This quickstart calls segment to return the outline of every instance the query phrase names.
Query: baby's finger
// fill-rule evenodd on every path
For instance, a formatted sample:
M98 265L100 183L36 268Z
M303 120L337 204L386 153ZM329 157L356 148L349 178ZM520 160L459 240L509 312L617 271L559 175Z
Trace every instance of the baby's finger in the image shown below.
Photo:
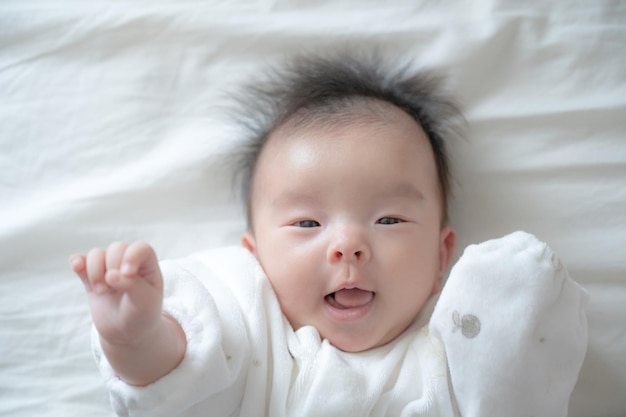
M91 290L91 285L87 276L86 267L86 259L85 255L79 254L73 254L68 258L68 262L71 268L76 275L80 278L84 285L87 290Z
M105 251L101 248L94 248L87 253L86 264L87 276L90 282L92 289L97 293L101 294L107 291L108 288L105 282L104 277L106 271L105 260Z
M137 275L125 275L120 272L121 271L116 269L114 270L108 270L105 275L105 280L108 286L118 291L123 292L127 292L135 290L141 291L140 287L141 289L148 284Z
M140 276L153 286L160 287L162 283L160 271L156 254L151 246L144 242L133 242L126 250L122 263L121 272L123 276L130 277L136 275Z
M121 267L122 260L125 252L128 246L125 242L115 242L110 244L106 252L106 271L119 270Z

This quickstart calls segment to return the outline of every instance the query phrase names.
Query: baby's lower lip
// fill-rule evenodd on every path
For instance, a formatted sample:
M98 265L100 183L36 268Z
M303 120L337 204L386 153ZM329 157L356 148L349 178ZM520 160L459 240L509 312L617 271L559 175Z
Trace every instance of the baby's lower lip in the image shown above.
M327 311L331 317L335 320L343 322L355 321L364 317L369 311L373 305L375 297L375 293L368 291L357 289L344 289L328 295L324 298Z

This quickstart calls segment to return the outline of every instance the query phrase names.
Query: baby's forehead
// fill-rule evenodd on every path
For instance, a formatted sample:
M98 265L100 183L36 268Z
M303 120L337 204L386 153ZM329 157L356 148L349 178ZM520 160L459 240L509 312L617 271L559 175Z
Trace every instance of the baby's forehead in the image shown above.
M247 193L247 208L249 225L251 225L255 205L253 200L259 196L259 189L269 168L272 175L289 176L285 166L281 174L277 174L275 169L277 165L283 166L284 158L289 154L298 153L300 157L306 159L314 153L322 152L331 155L346 155L346 160L362 142L384 144L379 150L381 158L373 163L380 164L384 159L383 154L393 153L393 145L387 153L385 144L397 137L402 143L406 150L401 157L404 161L410 160L409 166L421 166L435 172L436 181L440 183L436 156L428 134L419 121L407 111L394 104L381 99L359 97L361 98L329 102L320 107L301 109L276 127L267 135L255 159Z
M418 141L426 136L421 124L401 108L391 103L379 99L367 97L359 97L335 101L313 108L302 108L276 127L269 133L267 143L277 139L289 140L302 137L302 133L309 131L324 132L331 136L339 129L348 129L352 127L361 127L366 126L373 129L384 127L394 127L416 129L419 133L416 138Z

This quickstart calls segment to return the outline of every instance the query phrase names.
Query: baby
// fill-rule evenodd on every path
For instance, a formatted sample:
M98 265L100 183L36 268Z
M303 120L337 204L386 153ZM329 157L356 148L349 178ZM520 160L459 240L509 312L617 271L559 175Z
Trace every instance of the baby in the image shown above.
M376 60L350 55L330 57L300 57L272 80L255 86L256 121L242 160L244 191L248 213L248 227L242 238L243 248L227 248L198 253L182 260L159 263L153 249L146 243L113 243L106 249L95 248L86 255L72 255L68 261L85 286L95 327L93 342L96 360L105 378L115 412L121 416L421 416L564 415L586 347L586 325L582 311L584 293L568 276L551 250L528 234L518 233L477 247L469 260L454 269L429 325L425 306L440 290L455 249L456 236L446 217L451 178L444 144L462 118L454 104L438 91L436 80L426 74L387 70ZM559 338L552 338L555 328L560 328Z

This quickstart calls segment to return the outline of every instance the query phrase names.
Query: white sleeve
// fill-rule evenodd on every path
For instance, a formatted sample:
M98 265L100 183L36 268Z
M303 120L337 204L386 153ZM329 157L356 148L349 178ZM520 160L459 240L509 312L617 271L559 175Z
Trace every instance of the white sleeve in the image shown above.
M516 410L523 410L524 415L543 417L567 416L569 398L576 382L587 347L587 323L584 309L587 293L571 279L561 262L547 245L528 233L516 232L504 237L468 247L452 271L434 311L430 324L431 332L443 342L447 356L451 385L460 413L465 417L509 415Z
M95 359L104 377L114 411L119 416L161 416L165 417L206 415L206 410L211 410L212 415L229 415L239 407L244 386L245 374L249 359L249 346L240 308L233 296L220 280L212 279L210 269L204 268L202 282L194 276L198 269L198 264L189 259L179 263L170 261L160 263L165 281L163 309L180 323L187 337L187 348L183 361L172 372L146 387L137 387L127 384L116 376L103 353L95 329L91 334ZM200 403L205 410L204 414L195 406ZM194 274L187 271L190 264Z

